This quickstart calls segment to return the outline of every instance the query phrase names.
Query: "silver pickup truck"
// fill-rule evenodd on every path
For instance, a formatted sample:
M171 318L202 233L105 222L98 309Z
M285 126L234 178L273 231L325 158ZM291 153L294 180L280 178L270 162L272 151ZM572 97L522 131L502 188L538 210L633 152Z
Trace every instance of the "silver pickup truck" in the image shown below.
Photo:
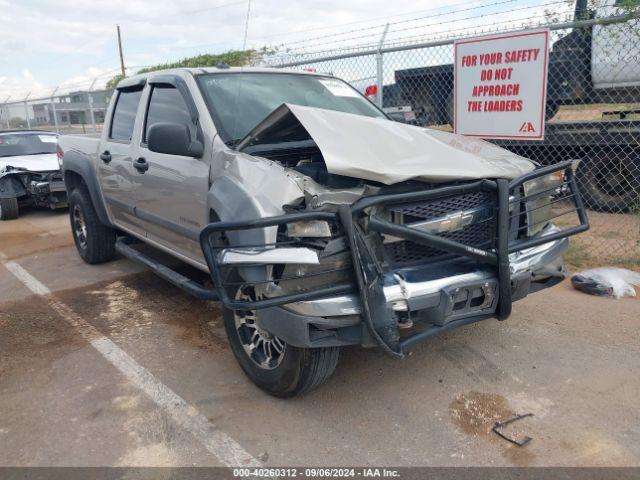
M271 394L287 398L305 392L326 380L336 367L341 345L379 346L393 357L402 357L413 345L441 332L489 318L507 319L513 301L561 281L565 274L561 255L568 245L567 237L588 229L587 217L577 188L571 161L544 168L487 142L395 122L345 82L327 75L265 69L234 69L222 66L154 72L121 80L110 103L101 140L63 135L59 141L69 198L71 227L79 255L89 263L109 261L117 252L145 264L162 277L199 298L220 301L224 307L224 321L232 351L249 379ZM177 271L136 245L146 243L204 271L211 281L200 282ZM550 222L561 215L563 229Z

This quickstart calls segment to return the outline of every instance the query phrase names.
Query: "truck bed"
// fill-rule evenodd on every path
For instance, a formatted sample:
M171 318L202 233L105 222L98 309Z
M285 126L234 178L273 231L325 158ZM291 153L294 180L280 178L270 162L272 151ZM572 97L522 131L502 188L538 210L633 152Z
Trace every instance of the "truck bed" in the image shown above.
M61 135L57 141L64 152L71 151L71 150L76 151L89 157L96 157L100 146L100 139L99 134L94 134L97 136L91 135Z

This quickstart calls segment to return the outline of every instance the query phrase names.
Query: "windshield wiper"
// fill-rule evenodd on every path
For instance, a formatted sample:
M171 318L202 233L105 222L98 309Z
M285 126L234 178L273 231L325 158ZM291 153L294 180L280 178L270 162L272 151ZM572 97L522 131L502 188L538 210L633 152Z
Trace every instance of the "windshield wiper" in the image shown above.
M234 139L226 141L225 144L230 147L233 148L235 148L242 140L242 138L237 138L239 139Z

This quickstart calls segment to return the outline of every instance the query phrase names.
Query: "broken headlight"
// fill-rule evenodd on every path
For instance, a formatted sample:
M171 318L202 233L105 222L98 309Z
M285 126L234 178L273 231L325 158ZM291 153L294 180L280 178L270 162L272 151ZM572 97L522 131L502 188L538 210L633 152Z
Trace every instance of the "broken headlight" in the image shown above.
M564 175L563 171L557 171L548 175L542 176L523 183L527 226L527 234L530 237L541 231L549 222L553 218L552 207L552 199L554 195L560 194L564 184Z

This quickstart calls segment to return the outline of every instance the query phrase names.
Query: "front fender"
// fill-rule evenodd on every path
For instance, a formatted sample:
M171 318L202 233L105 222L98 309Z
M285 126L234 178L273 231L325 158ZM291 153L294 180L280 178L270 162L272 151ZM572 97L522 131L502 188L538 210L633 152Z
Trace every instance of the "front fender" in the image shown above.
M220 221L249 220L265 217L264 211L242 184L227 176L221 176L214 182L207 196L207 203L209 207L216 215ZM236 245L257 245L275 242L277 231L276 227L238 231L230 231L226 233L229 243ZM250 268L242 268L239 272L243 278L249 281L259 281L264 280L270 275L265 267L252 267Z
M11 173L6 173L0 176L0 198L17 198L26 195L28 193L25 187L19 177L19 172L9 172Z
M227 167L213 182L207 196L207 206L218 216L217 220L225 222L246 220L248 221L284 214L283 206L304 199L304 193L302 189L282 166L274 162L236 152L223 152L221 160ZM227 236L230 243L236 245L262 245L276 242L277 227L267 227L237 231L228 231ZM265 279L265 267L242 268L241 275L248 280Z

